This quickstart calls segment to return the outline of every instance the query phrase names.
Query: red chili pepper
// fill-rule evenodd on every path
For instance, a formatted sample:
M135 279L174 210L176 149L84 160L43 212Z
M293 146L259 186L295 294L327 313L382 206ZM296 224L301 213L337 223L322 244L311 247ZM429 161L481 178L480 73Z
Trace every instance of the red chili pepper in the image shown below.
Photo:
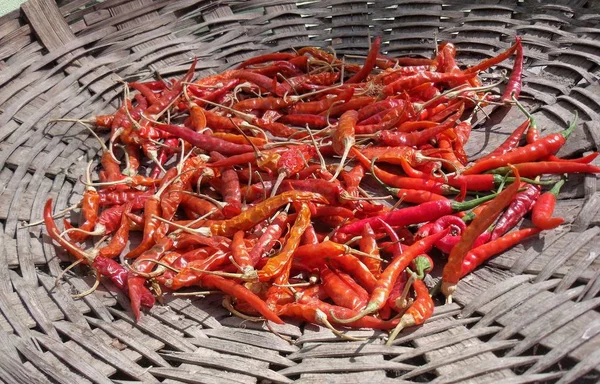
M404 100L391 98L385 99L365 106L358 110L359 115L358 117L359 121L359 125L363 125L365 119L367 119L377 114L388 111L398 106L406 104Z
M470 73L474 73L478 72L483 71L502 62L512 55L516 50L521 41L521 39L518 35L515 39L515 43L505 51L498 55L494 57L484 60L476 65L475 65L466 69L465 68L465 72Z
M376 37L372 44L364 64L361 69L345 82L348 83L359 83L363 81L372 71L375 66L379 49L381 44L381 37Z
M535 235L542 231L538 228L528 228L509 233L493 241L475 248L470 251L465 255L460 272L460 276L463 277L474 270L478 266L491 257L505 251L515 245L520 243L527 238Z
M303 203L302 208L299 212L295 222L291 229L284 246L277 256L269 259L264 267L257 271L257 276L260 281L269 281L279 274L288 263L291 263L292 256L299 244L302 234L306 229L310 223L310 212L307 205Z
M418 179L407 177L402 177L385 171L377 167L373 167L374 171L378 178L388 185L393 187L407 189L413 189L432 192L441 195L445 195L458 193L459 191L445 184L430 180ZM364 167L370 168L372 162L358 150L354 148L351 152Z
M222 211L226 219L231 218L240 214L242 209L240 184L237 172L232 168L221 169L221 193L225 204L222 209ZM217 161L226 159L226 157L217 152L211 152L211 158Z
M515 182L498 194L493 201L489 202L482 211L480 215L477 215L464 232L458 244L453 247L443 271L442 277L443 281L442 286L442 291L446 297L448 302L451 302L452 295L461 276L461 268L462 262L465 256L472 247L479 235L486 231L489 227L509 204L517 193L521 182L518 170L514 169L516 178Z
M422 84L430 82L435 83L452 81L453 82L464 82L474 77L475 73L468 72L459 74L424 71L419 73L401 78L385 86L382 92L386 95L392 95L400 91L410 89Z
M130 201L125 207L121 216L121 221L120 226L115 233L107 245L99 249L99 255L111 259L120 255L126 247L128 241L130 228L127 214L130 213L133 207L133 201Z
M496 223L490 239L492 242L506 233L518 223L532 208L540 196L541 187L539 186L529 184L525 184L525 191L517 193L514 199L508 207L504 214L500 217Z
M263 316L268 320L278 324L285 324L266 304L263 300L239 283L219 276L204 274L201 277L201 282L204 287L209 288L216 288L233 297L239 300L245 301L249 304Z
M281 85L286 92L288 93L298 92L304 90L316 90L320 86L330 86L339 80L340 76L340 72L322 72L324 73L312 74L307 74L293 77L288 79Z
M375 233L369 224L366 224L362 231L362 236L359 242L359 247L361 251L374 257L375 258L362 258L362 262L366 265L375 278L379 278L381 271L381 264L379 251L375 235Z
M333 328L330 322L337 318L349 317L356 313L354 310L332 305L319 300L312 299L310 302L290 303L280 307L277 313L282 316L290 316L321 325L324 325L335 331L341 336L340 332ZM396 320L390 321L386 321L370 316L366 316L354 322L343 325L356 328L365 328L386 330L392 328L397 324Z
M556 200L561 187L564 183L564 180L560 180L552 189L539 197L533 208L532 217L532 221L535 227L546 230L555 228L563 223L564 219L556 217L557 218L552 217L556 203Z
M249 145L236 144L230 143L224 140L205 134L201 134L187 128L169 124L161 124L156 126L159 130L167 132L172 134L187 141L193 145L207 152L215 151L223 154L224 155L234 155L246 153L253 151L253 147Z
M44 222L48 231L49 236L75 257L81 260L95 269L99 275L108 277L119 289L124 290L127 288L127 279L128 273L123 267L116 262L97 253L89 254L79 247L69 242L61 236L52 216L52 199L48 199L45 205L43 214L44 218ZM154 306L154 298L150 292L144 287L139 293L142 305L149 307Z
M408 292L408 284L412 284L412 278L409 282L408 272L405 269L399 276L396 280L392 288L386 304L380 311L380 317L382 312L387 311L386 308L392 309L399 313L405 310L405 309L408 304L408 300L407 296Z
M298 56L294 53L286 53L280 52L282 53L272 53L256 56L246 60L238 65L235 69L242 69L252 65L264 63L272 61L283 60L290 60Z
M358 111L350 110L343 113L337 126L332 136L333 148L336 153L341 156L340 163L332 179L336 179L340 172L351 149L355 143L355 127L358 120Z
M594 152L590 154L582 157L581 158L569 159L560 158L553 155L545 159L545 160L549 161L562 162L571 162L584 164L588 164L590 163L597 158L600 154L600 153L596 152Z
M374 230L381 228L381 224L380 219L393 226L404 226L435 220L445 215L450 215L454 213L471 209L484 202L495 198L496 195L490 195L464 202L455 202L451 200L437 200L424 203L417 206L404 208L372 217L356 221L350 224L345 225L339 229L340 233L360 234L363 226L367 223L371 225Z
M204 275L201 271L210 271L220 267L229 261L229 254L220 250L210 255L208 258L201 257L200 259L194 261L190 261L186 267L174 277L171 279L165 280L163 284L167 287L173 290L177 290L182 288L191 286L199 283ZM202 252L202 249L191 251L194 253ZM189 258L189 254L184 254L181 258Z
M410 57L392 58L379 54L377 60L377 66L383 69L387 69L396 66L410 66L425 65L429 65L433 64L433 60L425 58L414 58Z
M541 159L554 154L564 145L567 139L575 128L577 124L577 112L574 119L569 128L559 133L551 134L542 138L531 144L516 149L503 155L475 162L472 166L468 167L463 173L465 175L474 174L478 174L491 169L505 166L508 164L517 164Z
M376 101L376 97L361 96L350 99L348 102L339 104L333 106L328 110L320 113L320 115L324 117L328 116L331 118L340 117L344 112L351 111L357 111L363 107L371 104Z
M246 248L244 240L245 232L241 230L235 233L232 240L231 245L231 253L234 260L240 268L243 274L248 274L253 273L254 269L251 263L251 259L249 253Z
M511 75L508 81L507 85L501 98L501 101L504 102L511 101L513 97L517 100L521 92L522 84L523 61L524 59L523 48L520 39L517 39L515 45L517 46L516 50L516 54Z
M266 76L246 70L234 70L231 76L238 79L246 80L269 92L278 96L283 96L285 93L285 88L280 85L277 81Z
M371 294L369 302L365 308L360 313L353 317L348 319L335 319L341 323L350 323L359 319L366 315L381 309L386 302L394 283L400 274L412 261L415 258L421 254L426 253L430 250L434 243L446 235L448 230L429 236L414 243L391 261L381 275L374 290Z
M347 308L355 310L359 310L365 306L369 298L369 294L348 275L334 270L332 270L325 266L320 272L320 276L323 283L323 287L325 291L335 304Z
M584 173L600 173L600 167L589 164L563 161L542 161L538 162L525 162L513 165L523 176L530 177L536 177L545 174L561 174ZM493 170L491 172L502 174L504 172L509 171L509 167L501 167Z
M487 155L477 160L479 162L494 157L503 155L513 150L518 147L519 142L525 131L530 125L530 121L526 119L520 126L516 128L510 136L497 148L491 152Z
M429 290L428 289L422 280L417 279L413 284L415 291L416 297L413 303L402 316L399 323L391 333L386 345L392 345L393 341L401 330L407 327L422 324L433 315L434 307L434 303L429 294Z
M321 100L317 101L313 101L301 103L298 103L293 106L289 108L289 114L307 114L316 115L331 108L334 104L342 102L347 102L351 99L354 94L354 88L347 88L338 95L334 97L329 98L325 98Z
M455 118L450 118L445 122L434 127L417 132L405 133L401 132L383 131L377 133L376 138L381 141L382 144L390 146L407 146L418 147L426 143L439 134L452 127L456 121L464 112L464 103L461 103L461 107L459 109L454 115Z
M143 83L133 82L128 84L130 87L138 91L145 97L147 101L150 105L155 104L158 100L157 96L150 87Z

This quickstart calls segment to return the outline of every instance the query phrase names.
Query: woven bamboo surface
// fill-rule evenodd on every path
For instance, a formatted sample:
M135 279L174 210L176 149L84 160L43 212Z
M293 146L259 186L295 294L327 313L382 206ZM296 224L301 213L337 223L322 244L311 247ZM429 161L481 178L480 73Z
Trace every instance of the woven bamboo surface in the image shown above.
M155 306L135 324L126 298L104 280L99 290L77 301L70 294L88 289L95 279L82 268L54 288L55 278L67 264L68 256L52 244L41 226L22 229L20 222L40 220L43 203L52 196L58 211L80 200L83 187L77 180L100 149L95 139L79 126L63 123L49 126L48 120L62 117L83 118L114 110L120 97L118 80L134 76L181 75L195 55L200 57L197 76L219 71L257 53L310 45L332 46L338 55L366 53L368 36L382 35L384 51L393 56L410 54L430 56L436 39L452 41L458 48L458 62L469 65L508 47L516 34L523 37L526 58L523 99L545 132L559 131L579 110L580 124L560 155L580 154L600 148L600 4L596 1L516 1L404 0L386 1L338 0L297 2L292 0L215 1L209 0L156 1L148 0L63 1L33 0L0 19L0 381L11 383L107 383L111 382L218 383L289 382L307 383L410 382L460 383L598 382L600 361L600 190L596 176L572 176L556 209L568 224L500 255L460 283L454 304L437 307L434 317L422 327L403 330L393 347L383 347L381 332L349 331L351 335L371 337L367 342L342 342L327 329L295 323L273 328L295 341L291 345L268 331L264 325L240 321L220 306L220 296L200 299L167 298L165 306ZM475 129L467 149L471 156L481 155L498 145L523 117L516 110L489 109L490 118Z

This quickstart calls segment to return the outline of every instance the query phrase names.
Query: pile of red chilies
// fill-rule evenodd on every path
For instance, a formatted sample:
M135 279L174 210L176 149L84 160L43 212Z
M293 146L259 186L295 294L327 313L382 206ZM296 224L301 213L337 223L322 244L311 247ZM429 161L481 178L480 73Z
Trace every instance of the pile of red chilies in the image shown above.
M78 228L65 220L62 234L53 219L51 199L45 205L44 220L51 237L84 264L128 294L136 319L142 306L151 308L161 294L192 286L225 294L224 306L242 318L282 323L286 316L325 326L344 338L335 326L392 330L389 344L403 327L419 325L431 316L435 305L422 278L433 269L432 256L444 264L441 289L449 302L459 280L485 261L541 231L558 227L564 220L552 215L562 179L543 195L540 175L599 172L600 168L589 164L598 154L567 160L555 156L576 125L576 117L567 130L541 137L534 120L518 102L524 54L519 38L507 51L462 70L455 62L456 48L450 43L441 44L434 58L390 58L379 54L380 38L373 42L363 65L348 64L323 49L308 47L293 53L273 53L251 58L234 69L192 82L196 62L183 78L176 80L126 83L123 104L114 115L102 115L82 124L111 132L108 145L103 142L98 182L92 183L90 162ZM463 148L472 129L466 111L493 103L518 106L525 114L525 121L494 151L470 164ZM501 83L484 86L477 75L514 55L514 67L501 96L488 92ZM360 187L363 177L369 173L403 204L389 208ZM511 231L530 211L532 227ZM92 236L104 238L92 249L85 249L83 243ZM141 232L141 241L128 245L131 231ZM478 194L477 198L464 200L466 195Z

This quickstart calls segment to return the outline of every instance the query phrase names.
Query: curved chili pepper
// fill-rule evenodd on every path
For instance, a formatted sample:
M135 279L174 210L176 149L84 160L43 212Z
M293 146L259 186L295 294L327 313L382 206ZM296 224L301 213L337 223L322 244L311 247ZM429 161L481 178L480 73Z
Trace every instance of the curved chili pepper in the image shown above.
M599 152L594 152L580 158L568 159L560 158L553 155L545 159L545 160L549 161L562 162L571 162L584 164L588 164L590 163L597 158L600 154Z
M127 213L130 213L133 207L133 201L126 204L121 217L121 222L120 226L115 233L108 244L106 246L99 249L99 255L108 258L113 258L121 254L125 248L128 242L130 227Z
M242 69L249 66L268 62L272 61L283 60L289 60L298 56L294 53L286 53L282 52L280 53L272 53L256 56L246 60L238 65L235 69Z
M217 207L210 202L204 199L185 193L181 193L181 206L189 210L194 213L199 217L207 214L212 211L215 212L209 217L214 220L225 219L219 207Z
M216 288L222 291L226 294L236 298L236 299L248 302L252 307L268 320L278 324L284 324L277 314L270 309L263 300L239 283L219 276L203 274L201 278L201 284L207 288Z
M438 219L443 216L470 209L484 202L494 199L497 195L490 195L464 202L457 202L450 200L437 200L424 203L417 206L404 208L372 217L356 221L350 224L345 225L339 229L340 233L360 234L363 226L367 223L371 225L374 230L381 228L381 220L393 226L405 226Z
M384 100L382 100L363 107L358 110L358 115L359 125L370 124L365 122L365 120L377 114L391 110L391 109L405 104L405 100L398 99L392 98L387 98Z
M144 289L144 284L146 281L146 277L138 275L138 273L148 274L156 265L155 261L158 261L164 253L171 249L174 243L174 240L172 236L166 236L159 240L154 246L140 254L139 258L132 269L133 273L128 276L128 285L129 295L133 312L137 321L140 317L141 293Z
M349 88L342 91L338 96L330 98L326 98L318 101L313 101L302 103L296 103L293 107L289 108L289 114L309 114L316 115L322 112L327 110L335 104L342 102L347 102L351 99L354 94L354 88Z
M339 80L341 75L340 72L322 72L324 73L312 74L308 74L297 76L288 79L280 86L288 93L297 92L304 90L316 90L320 86L330 86Z
M474 73L478 72L483 71L502 62L512 55L517 49L521 41L521 37L517 36L515 38L515 43L505 51L498 55L494 57L484 60L476 65L467 68L464 72L470 73Z
M283 96L285 93L285 88L275 80L263 75L247 70L242 69L240 70L236 70L231 74L232 78L246 80L256 85L265 90L278 96Z
M461 276L461 267L464 257L472 247L479 235L483 233L496 219L509 204L517 193L521 182L519 172L513 168L516 178L515 182L498 194L493 201L489 202L479 216L478 214L464 232L459 243L454 246L449 256L448 261L443 270L442 279L442 291L446 297L448 302L451 302L452 295Z
M380 311L380 313L388 307L394 310L399 313L403 311L408 303L406 295L403 293L407 292L407 284L409 284L409 279L407 271L405 269L399 276L396 280L391 290L385 306Z
M422 190L442 195L453 194L458 193L459 191L448 185L430 180L409 178L410 177L402 177L385 171L379 168L374 166L374 171L378 178L388 185L397 188ZM364 167L371 168L371 161L358 150L354 148L351 152Z
M349 195L354 196L358 196L358 188L361 182L365 175L365 168L361 164L357 164L349 171L342 171L341 175L343 180L346 188L345 188Z
M355 127L358 120L358 111L350 110L343 113L337 126L332 136L333 148L336 153L341 156L340 163L332 179L335 180L340 172L351 149L355 143Z
M376 101L376 97L364 96L359 96L351 99L347 102L334 105L328 110L320 113L320 116L334 118L341 116L344 112L351 111L356 111L363 107L372 103Z
M52 216L52 199L48 199L44 207L44 222L48 231L49 236L58 243L71 254L96 270L99 275L107 277L120 289L125 291L128 273L123 267L116 262L110 259L100 255L95 251L92 253L87 253L79 247L69 242L61 236ZM150 292L146 289L142 289L139 293L141 298L141 304L151 308L154 304L154 298Z
M463 82L472 78L477 74L468 72L458 74L450 73L442 73L436 72L424 71L419 73L401 78L385 86L382 92L386 95L392 95L400 91L410 89L422 84L432 82L432 83L447 82L451 81L454 82Z
M272 285L268 288L265 301L268 307L275 311L277 307L294 301L295 299L294 295L291 290L286 286L290 284L289 280L292 264L288 262L283 269L275 278Z
M249 208L241 214L233 218L220 221L211 221L201 222L190 227L197 228L203 227L201 233L210 236L230 236L238 230L247 230L271 216L276 210L289 203L296 202L311 201L323 203L328 203L321 195L314 193L298 191L289 191L277 195Z
M600 167L588 164L564 161L542 161L540 162L526 162L514 165L515 168L526 177L536 177L545 174L561 174L584 173L600 173ZM501 167L493 170L490 172L499 173L509 171L509 167Z
M532 221L535 227L546 230L555 228L563 223L564 219L558 217L554 218L552 216L556 204L556 200L561 187L564 183L564 180L560 180L552 189L539 197L533 206Z
M225 155L234 155L246 153L253 151L253 147L249 145L231 143L221 139L205 134L201 134L187 128L169 124L157 124L156 126L159 130L170 133L187 141L193 145L207 152L215 151Z
M195 57L188 71L180 80L176 81L172 88L163 92L160 98L159 98L146 109L145 114L155 120L157 119L157 115L163 112L180 94L183 88L183 84L191 81L194 74L195 69L197 62L197 58Z
M525 120L520 126L516 128L510 136L498 147L487 155L477 160L482 161L493 157L503 155L513 150L518 147L519 142L525 131L527 129L530 127L530 120Z
M533 143L523 147L517 148L506 154L476 162L471 166L466 169L463 173L465 175L474 174L478 174L491 169L505 166L508 164L516 164L538 160L554 154L564 145L566 141L577 125L577 111L572 123L567 129L559 133L551 134L540 139Z
M359 319L366 315L381 309L386 302L394 283L400 274L412 261L415 258L421 254L428 252L437 241L445 236L449 230L446 230L417 241L414 243L391 261L381 275L374 290L371 294L370 299L366 307L358 314L351 318L347 318L342 320L336 319L339 323L350 323Z
M220 250L214 252L207 257L206 258L202 249L198 249L190 252L192 253L200 253L200 257L196 260L190 261L188 263L178 274L171 279L167 279L163 283L165 286L171 289L176 290L186 287L192 286L199 283L205 274L199 271L211 271L222 266L229 261L230 254ZM190 254L185 254L180 257L183 259L190 259Z
M263 255L271 251L274 245L282 235L285 224L287 220L287 213L283 212L279 212L270 225L266 228L256 244L249 253L250 261L251 259L250 265L255 266Z
M299 211L295 222L291 229L284 246L278 255L268 260L266 265L261 269L256 272L257 276L260 281L267 281L278 275L283 268L290 262L292 256L299 244L302 235L310 223L310 210L306 204L302 204L301 210Z
M525 190L516 194L513 200L506 210L504 214L500 217L496 223L490 239L492 242L506 233L518 223L532 208L540 196L541 187L539 186L529 184L525 184Z
M425 274L431 272L434 267L434 263L432 258L427 254L423 254L415 258L411 264L411 266L415 271L418 279L422 280L425 276Z
M501 97L501 102L506 102L512 100L512 98L518 99L521 91L522 85L523 59L524 60L523 48L520 39L517 39L516 44L516 55L513 66L512 72L502 96Z
M244 240L245 232L240 230L236 232L233 236L231 244L231 253L234 260L240 268L243 274L247 274L251 273L254 269L251 263L250 255L246 248Z
M437 233L446 228L450 228L448 235L436 242L435 247L444 253L449 254L454 246L459 242L462 234L466 228L465 222L456 216L448 215L440 218L434 222L429 233L430 234Z
M140 92L146 99L150 105L155 104L158 100L157 96L149 86L143 83L133 82L132 83L128 83L129 87L130 87Z
M376 134L376 138L382 142L382 144L390 146L409 146L418 147L426 143L441 133L452 127L456 121L464 112L464 103L461 103L461 106L457 112L455 112L454 117L449 118L442 124L421 131L408 133L388 131L382 131Z
M241 194L239 178L236 171L232 168L221 169L221 187L220 191L225 204L222 208L222 211L226 219L234 217L240 214L242 209L242 196ZM226 157L217 152L212 152L210 157L217 161L226 159Z
M429 290L428 289L422 280L417 279L413 284L415 291L416 297L413 303L402 316L399 323L390 335L386 345L392 345L393 341L402 329L411 326L423 324L428 319L432 316L434 309L434 303L429 294Z
M320 272L320 276L323 283L323 287L325 291L335 304L343 307L355 310L359 310L366 305L369 297L368 293L348 275L331 269L325 266Z
M375 233L369 224L366 224L363 228L361 235L363 235L359 241L359 247L361 251L365 253L375 257L376 258L362 258L363 263L366 265L375 278L379 278L381 271L381 261L376 259L380 257L378 246L376 240Z
M376 37L372 44L364 64L361 69L346 81L346 83L359 83L363 81L371 72L375 66L379 49L381 44L381 37Z
M326 325L325 320L329 323L337 318L342 318L351 316L357 312L350 309L332 305L322 301L314 299L306 303L290 303L280 307L277 312L280 316L289 316L302 319L306 321L322 325ZM354 322L343 324L346 326L356 328L365 328L386 330L392 328L397 324L396 320L390 321L386 321L370 316L366 316Z
M465 256L460 271L461 277L463 277L474 270L478 266L493 256L503 252L515 245L520 243L527 238L535 235L541 232L542 229L538 228L528 228L512 232L500 237L493 241L475 248L468 252Z

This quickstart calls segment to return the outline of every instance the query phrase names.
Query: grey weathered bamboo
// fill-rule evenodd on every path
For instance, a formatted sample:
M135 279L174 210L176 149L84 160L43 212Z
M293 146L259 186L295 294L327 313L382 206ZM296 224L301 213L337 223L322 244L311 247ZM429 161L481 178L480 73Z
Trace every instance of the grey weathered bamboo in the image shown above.
M9 383L142 381L232 383L265 381L311 383L459 381L514 383L544 381L597 382L600 342L598 302L600 267L599 249L600 197L596 176L572 176L556 211L568 220L561 232L552 232L502 254L459 284L455 304L437 307L434 317L422 327L404 330L391 348L383 347L380 332L351 330L352 335L371 337L367 342L342 343L328 329L294 323L272 328L295 341L293 346L271 334L264 324L250 323L230 316L216 297L193 300L174 298L146 313L141 322L133 322L126 297L106 281L100 290L81 300L72 300L70 293L87 289L94 281L83 268L54 288L54 280L67 261L64 251L54 247L41 227L20 228L20 222L40 220L43 202L52 196L59 211L77 201L84 188L77 181L87 161L99 152L98 142L79 126L65 123L49 125L49 120L62 117L82 118L114 110L120 93L116 79L176 75L186 70L193 56L199 56L198 76L225 69L254 54L311 45L332 47L338 55L365 53L369 36L382 35L383 50L392 55L430 55L437 39L455 42L460 63L470 65L507 47L517 33L524 38L526 65L523 95L544 133L560 130L578 110L582 123L559 155L572 155L600 148L600 86L598 82L600 59L600 2L584 0L551 0L546 2L433 0L333 0L305 2L290 0L202 0L162 1L142 0L72 1L30 0L19 10L0 18L0 378ZM481 156L500 143L521 118L519 111L485 107L491 122L480 111L467 150L470 156Z

